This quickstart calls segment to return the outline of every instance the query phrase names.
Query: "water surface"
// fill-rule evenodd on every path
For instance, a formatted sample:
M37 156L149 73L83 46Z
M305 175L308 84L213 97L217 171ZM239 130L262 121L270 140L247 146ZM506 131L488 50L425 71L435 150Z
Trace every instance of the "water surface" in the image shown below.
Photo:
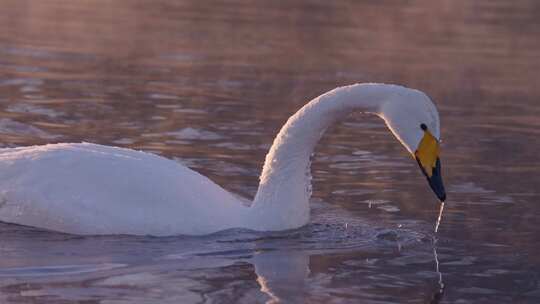
M60 142L91 142L139 149L177 160L206 175L230 191L249 197L254 196L264 156L281 125L306 101L338 85L360 82L393 82L424 90L437 103L442 121L442 163L449 200L438 236L432 233L439 206L416 165L377 117L354 115L329 131L318 146L313 162L314 192L311 224L295 231L268 233L232 230L204 237L84 237L59 234L16 225L0 224L0 302L26 303L260 303L281 301L288 303L538 303L540 299L540 219L540 166L538 161L540 116L538 73L540 69L540 6L534 1L342 1L338 3L323 1L131 1L127 2L19 1L2 0L0 14L0 146L11 147Z

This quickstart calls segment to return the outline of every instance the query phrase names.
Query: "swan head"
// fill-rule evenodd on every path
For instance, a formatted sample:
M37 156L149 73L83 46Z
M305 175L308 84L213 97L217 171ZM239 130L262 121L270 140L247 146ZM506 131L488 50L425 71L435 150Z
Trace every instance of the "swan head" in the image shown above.
M408 89L405 93L399 94L394 98L382 106L379 114L384 120L389 128L395 136L408 151L418 164L421 171L427 179L429 185L440 201L444 202L446 198L446 194L441 174L441 162L439 157L440 149L440 129L439 116L436 108L428 96L420 91Z

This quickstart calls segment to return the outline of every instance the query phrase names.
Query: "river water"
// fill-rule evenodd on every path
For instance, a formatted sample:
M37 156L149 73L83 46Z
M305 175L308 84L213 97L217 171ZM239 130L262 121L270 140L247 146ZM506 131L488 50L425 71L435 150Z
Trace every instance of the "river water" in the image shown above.
M320 303L540 303L540 168L538 157L540 128L540 52L540 6L536 0L427 1L165 1L30 1L0 0L0 146L11 147L60 142L91 142L144 150L182 162L231 191L246 197L254 196L264 156L282 123L308 100L336 86L358 82L397 83L426 91L438 105L442 123L442 166L449 199L438 235L432 233L439 206L416 165L377 117L354 115L326 133L313 158L312 222L299 230L271 233L231 230L203 237L74 236L0 223L0 303Z

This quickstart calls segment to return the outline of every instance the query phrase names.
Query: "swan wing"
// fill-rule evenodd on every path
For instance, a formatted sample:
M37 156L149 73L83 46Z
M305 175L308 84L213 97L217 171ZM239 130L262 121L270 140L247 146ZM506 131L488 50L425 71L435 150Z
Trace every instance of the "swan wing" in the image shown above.
M235 223L239 226L239 217L246 208L231 194L200 174L174 161L152 154L128 149L85 143L73 144L60 144L0 150L0 221L26 225L74 234L142 234L161 235L184 234L204 234L228 228Z

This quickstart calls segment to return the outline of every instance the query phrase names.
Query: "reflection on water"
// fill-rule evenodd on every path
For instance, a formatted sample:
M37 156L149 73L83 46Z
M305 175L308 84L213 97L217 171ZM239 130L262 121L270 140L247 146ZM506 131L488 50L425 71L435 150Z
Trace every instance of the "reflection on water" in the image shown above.
M436 246L436 238L434 238L433 241L433 253L435 264L435 270L438 275L438 281L439 289L434 292L431 300L430 303L438 303L442 300L444 293L445 286L444 283L443 279L443 275L440 269L439 261Z
M303 302L306 297L306 280L309 274L309 258L308 254L302 251L273 251L255 255L252 260L257 276L257 281L261 287L260 290L270 297L269 303L277 303L282 299L293 302Z
M377 118L355 115L329 132L317 149L313 164L314 191L312 224L295 231L267 234L233 230L202 238L86 237L69 236L4 224L0 224L0 302L177 303L213 302L226 303L302 302L387 303L485 303L502 302L536 303L540 300L538 243L540 166L537 162L540 88L535 82L540 63L538 51L540 28L538 4L534 1L464 1L352 2L262 2L140 1L120 2L22 1L0 0L0 146L9 147L69 141L86 141L151 151L181 162L206 175L227 189L247 197L254 196L263 159L279 127L304 102L335 86L355 82L379 81L399 83L426 91L436 101L442 117L442 157L449 198L436 245L431 242L438 206L415 165Z

